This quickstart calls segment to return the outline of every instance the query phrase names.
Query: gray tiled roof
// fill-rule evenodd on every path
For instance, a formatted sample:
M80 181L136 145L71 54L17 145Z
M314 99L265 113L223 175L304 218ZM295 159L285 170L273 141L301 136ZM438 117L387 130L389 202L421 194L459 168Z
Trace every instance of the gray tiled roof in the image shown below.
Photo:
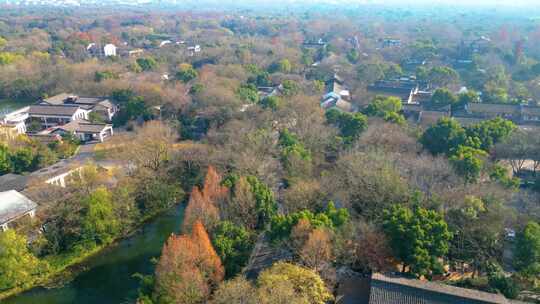
M4 175L0 176L0 192L7 191L11 190L22 191L27 187L29 178L26 176L14 174L9 173Z
M370 298L369 304L431 304L461 303L480 304L486 303L507 304L511 302L504 297L500 295L469 289L462 288L431 282L427 282L395 276L388 276L376 273L372 275Z
M78 106L56 105L32 105L29 109L29 115L37 115L58 116L62 116L71 117L76 113L79 108Z
M89 106L91 108L96 105L101 105L105 107L112 107L112 103L108 99L104 97L83 97L68 93L63 93L44 99L43 98L43 102L51 105L62 105L66 104L83 105ZM67 98L73 98L73 101L69 102Z
M540 107L524 106L522 108L522 113L525 114L529 115L540 116Z
M482 113L487 114L519 114L520 110L520 105L508 104L498 104L476 103L469 103L467 106L467 110L470 112Z
M23 215L28 212L37 208L37 204L18 192L14 190L9 190L11 191L0 192L0 224L4 224L9 222Z
M94 134L102 132L105 128L111 127L111 125L106 124L92 123L87 121L79 120L80 121L75 121L69 122L69 123L62 126L59 126L58 129L60 129L71 132L87 133L91 133Z

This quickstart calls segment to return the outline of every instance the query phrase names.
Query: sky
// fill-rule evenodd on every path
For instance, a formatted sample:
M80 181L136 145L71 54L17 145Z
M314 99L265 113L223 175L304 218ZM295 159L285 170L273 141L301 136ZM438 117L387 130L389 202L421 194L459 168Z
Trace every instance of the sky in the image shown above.
M351 0L350 2L366 3L387 4L407 4L428 5L433 6L439 4L459 5L470 6L472 5L477 6L540 6L540 0ZM339 0L335 1L339 3Z

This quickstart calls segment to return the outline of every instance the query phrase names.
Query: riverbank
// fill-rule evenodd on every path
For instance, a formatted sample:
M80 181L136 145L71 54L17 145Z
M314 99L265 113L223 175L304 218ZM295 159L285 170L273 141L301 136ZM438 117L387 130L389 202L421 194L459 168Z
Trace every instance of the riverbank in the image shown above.
M18 295L40 287L61 286L72 279L76 277L88 269L85 264L90 260L97 257L104 252L118 246L123 242L134 237L148 225L162 217L167 215L172 212L180 217L180 212L183 212L183 201L170 207L149 215L141 219L141 221L126 233L116 238L111 242L107 244L102 244L84 251L85 252L72 253L56 256L49 257L45 259L50 265L49 271L41 276L35 278L35 279L24 286L0 292L0 301L8 299L17 298ZM156 252L160 252L162 244L159 244L159 248L156 248ZM170 232L164 233L164 238L170 234Z

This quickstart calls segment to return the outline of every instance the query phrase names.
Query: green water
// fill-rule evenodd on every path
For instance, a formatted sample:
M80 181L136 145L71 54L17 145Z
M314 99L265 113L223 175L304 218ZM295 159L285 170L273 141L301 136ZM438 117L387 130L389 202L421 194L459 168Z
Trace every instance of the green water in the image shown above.
M154 267L150 261L151 258L159 256L163 243L170 234L179 231L183 214L183 206L179 205L174 209L158 217L146 224L134 235L105 250L85 263L86 271L78 275L74 280L60 288L54 289L37 288L3 301L2 304L64 304L71 303L84 304L96 303L103 304L134 303L137 296L138 280L131 277L135 273L149 274L153 272Z

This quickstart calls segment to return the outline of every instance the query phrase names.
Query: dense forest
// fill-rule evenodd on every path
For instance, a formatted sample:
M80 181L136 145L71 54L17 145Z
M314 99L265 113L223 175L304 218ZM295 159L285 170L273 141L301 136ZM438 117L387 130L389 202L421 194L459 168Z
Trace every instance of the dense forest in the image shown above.
M172 234L155 260L155 274L136 274L141 280L138 303L335 303L341 271L364 274L393 272L414 278L501 294L510 299L540 301L540 131L538 122L525 123L504 115L464 121L451 116L467 112L471 104L502 105L528 109L540 106L540 23L535 19L492 11L448 14L381 8L277 13L266 11L202 12L104 8L99 10L10 8L0 10L0 112L8 112L64 92L85 96L108 96L120 110L112 120L117 135L95 147L94 160L122 164L110 171L91 162L64 188L38 183L30 185L24 192L39 205L36 218L0 234L0 297L58 280L64 270L129 234L149 219L179 203L186 206L180 234ZM28 174L76 154L83 144L67 135L61 143L43 143L29 135L0 138L0 174ZM453 113L424 124L408 113L403 98L372 93L368 87L380 81L402 81L410 78L430 92L423 113L442 111ZM350 90L351 111L321 108L321 99L337 76ZM262 246L277 259L262 269L255 269L252 261ZM98 56L90 52L90 45L115 44L118 56Z

